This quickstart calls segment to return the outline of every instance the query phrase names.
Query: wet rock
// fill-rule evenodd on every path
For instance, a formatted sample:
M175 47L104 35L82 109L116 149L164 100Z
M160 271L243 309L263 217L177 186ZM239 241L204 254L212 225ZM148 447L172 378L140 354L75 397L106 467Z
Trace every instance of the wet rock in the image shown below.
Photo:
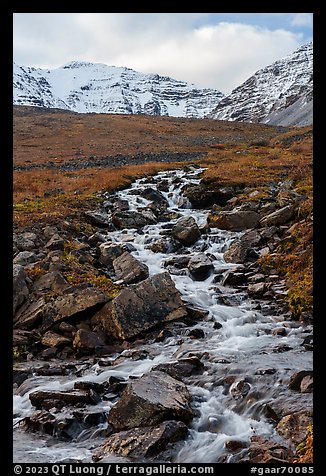
M34 327L40 323L44 315L46 307L46 302L44 298L41 298L35 302L34 302L29 305L25 306L18 311L14 319L14 328L26 329L30 329Z
M118 257L113 261L113 265L114 269L117 279L122 280L127 284L132 284L137 283L149 277L149 269L146 264L140 262L132 255L128 252L124 252L123 254Z
M62 292L70 286L70 285L64 277L59 271L53 271L43 275L34 282L33 289L35 291L41 292L46 291L52 291L56 293Z
M114 200L111 207L110 206L114 212L125 211L129 210L129 205L128 201L123 199L118 198ZM105 206L105 202L103 205ZM107 208L106 206L105 208Z
M171 266L178 269L182 269L187 267L191 257L190 255L180 255L176 256L172 256L164 260L163 266L167 268Z
M313 392L313 376L308 375L304 377L303 378L301 381L300 388L300 392L303 393L309 393Z
M304 377L312 377L313 375L313 371L307 370L304 371L299 371L294 373L291 377L289 384L289 388L292 390L296 391L300 391L300 389L301 383Z
M234 269L231 269L226 272L223 276L221 281L221 285L224 286L235 286L243 284L246 282L246 274L238 269L238 268Z
M171 240L163 238L162 238L153 242L150 246L151 251L152 251L155 253L167 253L173 249L173 244Z
M114 227L112 221L113 221L111 215L105 211L93 210L94 211L89 211L85 212L85 217L89 223L98 227L108 229L109 231L113 231Z
M278 327L272 330L272 335L279 336L286 336L288 332L288 330L284 327Z
M207 279L213 271L214 267L210 258L204 253L199 253L199 254L192 256L188 264L188 268L192 277L197 281L202 281Z
M209 313L209 311L189 305L186 305L187 315L187 319L189 319L194 322L200 321L205 319L208 317Z
M26 281L26 275L23 266L18 264L14 264L13 269L13 314L15 314L17 309L25 302L29 294L29 292Z
M48 251L54 251L59 250L63 251L64 249L64 240L58 234L54 234L46 244L45 247Z
M215 321L213 325L213 328L216 330L220 329L224 326L222 324L216 321Z
M42 336L41 343L43 345L46 347L62 347L62 346L71 344L71 339L69 339L58 334L50 331L48 331Z
M186 335L194 339L201 339L205 337L205 334L203 330L199 328L195 328L188 330L186 333Z
M150 187L149 187L141 191L141 196L142 196L148 200L157 203L161 205L163 204L166 208L168 206L168 202L164 196L161 192Z
M109 297L96 287L89 286L86 284L81 284L83 285L72 286L66 290L66 294L59 296L51 303L46 308L46 310L43 315L43 326L46 331L55 324L77 315L81 319L85 314L94 313L98 308L98 307L109 301Z
M146 279L146 280L123 289L116 298L102 308L92 319L94 323L100 324L104 331L115 338L123 340L133 337L159 324L184 317L186 316L187 312L181 299L181 296L169 274L165 272Z
M155 342L163 342L168 338L173 337L173 333L170 330L166 329L162 329L159 333L155 339Z
M313 351L313 335L308 335L310 336L305 337L301 345L304 346L305 350L309 351Z
M194 244L200 238L201 234L198 225L193 217L189 216L190 217L183 217L178 220L172 229L172 236L186 246L190 246Z
M152 211L148 210L144 210L140 212L132 211L125 211L114 213L112 217L112 223L119 229L123 229L128 228L135 229L133 228L139 229L147 225L155 224L158 221Z
M293 206L294 205L288 205L278 210L265 216L260 220L259 225L263 227L267 227L284 225L286 223L294 216L294 212L295 210Z
M309 431L309 426L311 426L313 422L312 417L309 412L303 411L284 416L278 424L276 428L279 434L285 438L290 440L295 446L299 445L302 442L307 438Z
M93 351L97 348L106 346L106 341L102 333L89 331L84 329L79 329L76 333L73 344L74 349L81 351Z
M196 355L191 357L182 358L177 361L173 362L169 362L155 366L151 371L158 371L166 373L175 379L183 381L183 378L193 375L197 374L203 371L204 365Z
M35 252L29 251L22 251L18 253L13 260L13 264L16 265L26 266L28 264L36 262L38 259L38 258Z
M31 415L32 416L25 417L22 424L25 431L40 431L49 435L54 436L56 427L57 420L56 416L47 411L41 410Z
M13 369L13 384L17 384L18 387L26 380L31 377L33 373L33 369L31 368L21 368L14 364Z
M233 453L242 449L247 448L249 444L248 443L247 441L239 440L230 440L225 443L225 448L229 451Z
M104 265L108 266L110 268L114 267L113 266L113 261L125 252L124 247L119 244L108 242L105 243L103 243L99 246L100 252L99 262Z
M45 360L54 358L56 357L58 352L58 348L56 347L50 347L44 350L45 351L40 352L39 357Z
M229 248L224 254L223 256L226 262L239 263L243 263L250 259L250 251L252 251L253 247L257 246L260 242L261 238L259 234L256 230L251 230L243 234L239 241L233 242Z
M256 370L255 375L271 375L277 372L275 368L260 368Z
M193 418L193 413L189 405L190 395L185 385L180 381L174 379L165 373L157 371L153 371L148 374L135 380L130 382L124 390L120 399L111 409L108 416L109 423L116 431L140 427L157 425L163 421L173 419L188 422Z
M257 226L260 219L260 215L254 211L235 210L231 211L224 211L217 213L219 214L210 213L207 218L209 226L215 228L232 231L242 231L248 229L254 228Z
M290 448L284 446L278 442L270 439L266 439L260 436L252 436L249 451L249 462L253 464L254 463L288 463L293 461L293 454Z
M170 420L162 423L157 427L136 428L111 435L108 439L93 455L93 460L98 461L109 454L113 453L125 456L139 459L146 458L150 458L157 455L164 450L169 444L186 438L188 431L187 427L183 422L179 421Z
M236 381L231 384L229 391L230 395L236 400L243 398L248 394L251 388L251 386L245 379L241 379Z
M64 405L75 405L92 404L93 402L89 392L80 390L76 391L61 391L39 390L29 394L29 398L32 405L38 409L44 409L49 410L54 407L61 409Z

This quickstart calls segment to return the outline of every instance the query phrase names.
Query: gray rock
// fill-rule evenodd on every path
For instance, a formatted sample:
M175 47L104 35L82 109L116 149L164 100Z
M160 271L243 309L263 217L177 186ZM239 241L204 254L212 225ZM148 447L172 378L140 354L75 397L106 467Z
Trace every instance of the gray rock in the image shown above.
M262 296L266 290L267 288L267 287L266 283L262 282L258 282L260 283L249 284L248 287L248 295L252 297L258 298Z
M26 300L29 294L29 292L26 281L26 275L23 266L14 263L13 268L13 314L15 315L17 308L23 304Z
M259 225L263 227L267 227L284 225L286 223L294 216L295 209L293 205L290 204L276 211L265 216L260 220Z
M161 452L165 450L168 445L185 438L188 432L188 428L183 422L179 421L170 420L162 423L157 427L152 427L136 428L116 433L110 436L106 441L93 455L93 460L98 461L102 459L106 456L112 453L122 455L126 457L141 459L144 458L149 458L157 455Z
M111 409L108 416L109 423L116 431L146 426L153 426L158 424L165 420L180 420L188 423L194 416L189 404L190 399L190 395L185 384L180 381L176 380L165 373L157 371L153 371L148 374L135 380L130 382L124 390L120 399Z
M208 223L210 227L215 227L221 229L232 231L241 231L254 228L258 225L260 219L260 215L254 211L234 210L232 211L223 211L216 214L212 214L212 213L208 215Z
M144 210L140 212L134 211L125 211L114 213L112 217L112 221L115 226L119 229L131 228L132 229L139 229L147 225L155 224L158 221L152 211L148 210Z
M178 220L172 229L172 236L186 246L191 246L200 238L201 234L198 226L194 218L189 216L190 217L183 217Z
M124 253L124 251L123 247L119 244L108 242L104 242L106 243L103 243L99 246L100 252L99 262L104 265L108 266L110 268L114 267L113 266L113 262L116 258Z
M76 390L68 391L59 391L43 390L39 390L29 394L29 398L32 405L38 409L44 409L48 410L54 407L61 408L66 405L89 404L94 403L92 399L89 391Z
M106 228L109 230L113 231L114 227L112 222L112 218L111 214L106 212L107 211L92 210L94 211L89 211L85 212L85 217L88 221L91 224L101 228Z
M185 317L187 313L179 292L169 274L167 272L155 275L139 283L130 286L121 290L117 297L107 304L92 318L92 322L99 324L105 332L118 339L124 340L136 336L158 324Z
M62 346L71 344L71 339L69 339L58 334L50 331L48 331L42 336L41 343L43 345L46 347L62 347Z
M18 253L13 260L13 263L16 264L23 266L25 266L28 264L36 262L38 259L37 254L31 251L22 251Z
M128 252L124 252L123 254L118 257L113 261L113 265L114 269L117 279L122 280L127 284L137 283L149 277L149 269L146 264L140 262L132 255Z
M235 286L243 284L246 282L246 277L245 273L240 270L242 269L236 268L235 269L231 269L226 271L221 281L221 285L224 286Z
M141 191L141 195L148 200L157 203L166 207L168 206L168 202L167 200L161 192L150 187Z
M54 234L47 243L46 242L45 248L50 251L54 251L59 250L63 251L64 249L64 240L58 234Z
M229 248L224 254L223 256L226 262L239 263L243 263L250 259L250 251L259 244L261 238L259 234L256 230L250 230L242 235L239 241L233 242Z
M202 281L206 279L210 276L213 271L214 267L210 258L204 253L199 253L191 258L188 264L188 268L192 277L198 281Z
M199 373L203 371L204 365L196 355L191 357L182 358L177 361L164 363L165 364L160 364L154 367L151 371L158 371L166 373L175 379L183 381L183 379L188 377Z
M13 237L13 242L20 251L30 251L34 249L35 248L35 244L37 241L37 235L34 233L30 232L27 232L19 234L14 234Z

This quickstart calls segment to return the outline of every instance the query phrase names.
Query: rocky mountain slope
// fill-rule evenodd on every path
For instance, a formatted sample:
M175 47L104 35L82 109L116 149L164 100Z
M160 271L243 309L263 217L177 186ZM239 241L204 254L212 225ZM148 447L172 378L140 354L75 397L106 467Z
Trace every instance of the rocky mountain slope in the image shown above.
M212 89L198 89L193 85L164 76L140 73L128 68L74 61L56 69L48 70L24 67L14 64L14 104L20 105L39 106L51 108L60 108L82 113L94 112L99 113L140 114L161 115L198 118L206 116L224 96L220 91Z
M290 55L258 71L241 85L233 90L231 94L218 103L210 117L223 120L254 122L260 122L277 125L305 125L312 124L313 76L313 43L311 42L302 46Z

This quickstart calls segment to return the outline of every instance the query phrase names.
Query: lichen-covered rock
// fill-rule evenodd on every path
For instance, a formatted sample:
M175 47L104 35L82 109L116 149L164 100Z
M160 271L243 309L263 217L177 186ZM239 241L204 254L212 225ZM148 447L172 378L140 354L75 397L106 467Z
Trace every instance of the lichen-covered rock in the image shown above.
M60 347L65 345L69 345L71 343L71 339L65 337L56 333L49 331L42 336L41 343L43 345L46 347Z
M217 213L209 213L207 220L209 226L225 230L234 231L241 231L254 228L259 224L260 216L257 212L248 210L234 210L232 211L224 211Z
M284 224L288 222L294 215L295 210L293 205L290 204L280 209L276 210L276 211L265 216L259 222L260 226L264 227L279 226Z
M78 350L87 350L92 351L99 347L104 347L106 343L103 335L98 332L94 332L83 329L79 329L76 333L73 343L73 347Z
M97 462L109 454L114 453L133 458L147 458L155 456L166 449L169 444L185 438L188 432L188 428L183 422L179 421L170 420L162 423L157 427L152 427L136 428L116 433L110 436L106 441L93 455L93 460Z
M185 384L180 381L176 380L165 373L157 371L153 371L148 374L135 380L130 382L124 390L120 399L111 409L108 416L109 423L116 431L147 426L153 426L158 424L165 420L180 420L188 423L194 415L189 405L190 395Z
M301 411L303 412L298 412L284 416L278 423L276 428L279 434L281 434L284 438L288 439L296 446L302 442L307 438L309 431L309 426L311 426L313 422L312 416L307 411Z
M98 312L93 316L92 321L95 324L99 324L106 333L118 339L123 340L136 336L149 329L159 324L187 316L187 311L181 299L181 296L169 274L165 272L153 276L139 283L127 287L121 290L117 297L107 304Z
M119 256L113 261L113 265L116 276L119 280L123 280L126 284L130 284L137 283L149 277L149 270L146 264L140 262L132 255L126 251Z
M14 264L13 269L13 314L15 315L17 308L26 301L29 294L29 292L26 281L26 275L23 266L18 264Z

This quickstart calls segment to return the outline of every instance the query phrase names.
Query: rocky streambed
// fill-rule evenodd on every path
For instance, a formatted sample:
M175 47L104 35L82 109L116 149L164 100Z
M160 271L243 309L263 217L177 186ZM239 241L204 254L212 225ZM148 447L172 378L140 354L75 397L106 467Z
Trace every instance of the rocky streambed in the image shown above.
M272 269L266 275L259 265L259 258L273 252L278 243L286 239L295 218L299 197L290 194L284 202L283 183L274 184L267 199L257 201L257 193L251 189L252 200L242 203L237 200L238 189L230 187L208 192L201 188L200 177L202 169L190 165L181 170L163 172L153 177L138 180L128 189L104 197L100 208L86 213L85 218L96 229L91 233L69 234L69 227L45 227L40 234L33 229L14 235L14 348L20 361L14 365L14 462L89 462L94 461L230 463L247 462L290 462L296 457L296 448L305 440L312 422L312 324L295 321L284 304L285 284ZM86 277L96 270L96 278L72 284L68 274L71 264L76 262ZM115 282L107 291L100 285L110 280Z

